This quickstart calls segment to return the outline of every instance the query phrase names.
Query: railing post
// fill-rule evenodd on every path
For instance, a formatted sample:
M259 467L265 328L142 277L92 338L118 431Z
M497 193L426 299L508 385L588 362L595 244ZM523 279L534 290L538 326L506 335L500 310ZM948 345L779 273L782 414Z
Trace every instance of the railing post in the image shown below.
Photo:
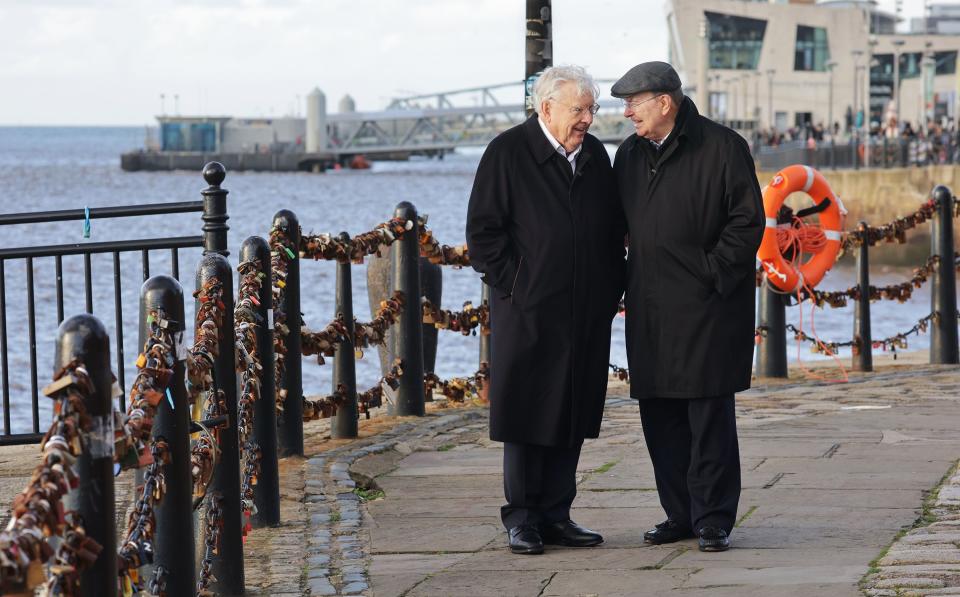
M491 340L490 335L486 335L481 332L479 338L479 365L481 368L485 362L489 365L491 357ZM481 282L481 305L489 307L491 295L489 286L485 283Z
M831 134L830 147L830 170L836 170L836 143L835 136Z
M220 187L226 175L226 171L223 165L218 162L209 162L204 166L203 177L210 187L200 192L203 198L204 208L202 218L204 224L202 228L204 239L204 254L214 252L226 256L230 255L227 248L227 232L229 228L226 223L229 218L227 211L227 190Z
M859 134L855 131L852 137L852 152L853 166L854 170L859 170L860 166L859 153Z
M937 215L933 223L931 239L931 253L940 257L934 276L931 301L933 311L939 313L939 317L931 322L930 364L960 364L960 346L958 346L958 330L955 257L953 222L954 201L951 190L945 186L939 185L933 190L933 197L937 204Z
M185 385L185 362L183 352L174 347L177 353L173 376L169 386L171 404L166 400L161 400L157 407L152 430L153 438L164 438L169 445L170 461L164 468L167 492L155 508L156 525L154 567L165 570L167 595L193 595L196 590L196 564L195 560L190 442L189 438L190 410ZM182 337L184 330L184 303L182 287L176 279L166 275L158 275L150 278L142 284L140 298L140 330L148 330L147 317L151 311L162 310L169 319L174 337ZM141 335L146 338L147 334L142 331Z
M888 143L888 139L885 134L883 137L883 167L888 169L889 165Z
M346 388L346 399L331 421L331 438L356 438L358 434L358 416L355 368L354 319L352 297L352 276L350 260L337 263L336 284L336 298L335 315L342 318L348 330L348 339L335 347L334 366L332 386L334 393L341 384ZM351 242L348 232L341 232L337 239L345 243Z
M767 332L757 350L756 377L787 378L788 374L786 351L785 306L784 295L774 292L769 286L769 281L765 277L760 290L760 296L758 312L758 327L766 328Z
M286 324L289 330L285 340L286 351L281 386L286 392L282 414L279 421L279 448L281 456L303 456L302 385L300 283L299 260L298 256L288 262L282 304L275 306L286 316ZM274 215L273 225L284 230L292 245L292 252L297 255L300 242L300 226L296 215L288 210L281 210Z
M221 285L222 317L218 341L218 354L214 360L213 375L215 388L222 392L228 421L227 425L219 429L218 440L220 452L208 490L208 495L217 494L222 496L223 527L220 531L220 548L213 556L211 569L212 577L211 588L219 595L240 595L244 593L244 569L242 535L243 523L240 489L240 470L237 419L237 382L234 327L234 304L232 278L232 268L224 256L216 252L210 252L204 255L197 267L196 287L199 291L212 279L217 279ZM198 301L195 309L201 309Z
M251 437L261 451L260 473L254 489L254 501L256 511L251 520L254 527L275 526L280 523L280 507L275 396L271 276L270 248L266 240L257 236L251 236L244 241L240 249L240 262L257 260L264 277L259 296L260 306L255 310L262 320L256 327L256 349L262 368L260 372L260 397L254 404L254 423Z
M410 202L402 202L396 206L395 217L411 221L413 225L396 244L393 253L393 276L394 290L399 290L404 293L405 305L398 319L394 336L395 347L394 352L403 362L403 371L396 399L395 414L401 416L421 416L425 413L423 375L422 320L420 304L419 247L418 238L419 232L418 215L415 207Z
M856 259L857 276L860 296L855 304L854 321L854 340L855 344L853 352L852 365L853 370L866 372L873 371L872 356L872 340L870 302L869 250L865 232L868 227L866 222L861 221L858 228L864 240L859 247Z
M443 273L440 265L432 263L425 257L419 257L421 296L425 297L434 305L441 308L442 302L442 279ZM435 371L439 335L439 331L433 324L426 323L422 324L423 361L424 371L431 373ZM433 399L431 397L427 397L428 402Z
M93 393L86 398L84 405L93 423L92 431L85 435L85 446L75 465L79 479L78 489L68 494L67 508L78 512L87 535L102 546L102 553L92 565L82 573L80 580L80 597L115 597L117 593L117 572L113 457L114 449L112 387L109 338L101 322L90 314L80 314L67 319L59 326L55 348L54 371L58 371L74 359L79 359L87 371L93 386Z

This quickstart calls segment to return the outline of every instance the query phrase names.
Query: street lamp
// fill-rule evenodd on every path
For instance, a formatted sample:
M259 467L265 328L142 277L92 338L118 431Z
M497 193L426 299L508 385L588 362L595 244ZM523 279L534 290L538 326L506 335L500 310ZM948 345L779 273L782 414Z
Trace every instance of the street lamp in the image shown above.
M894 87L893 91L894 109L894 113L898 132L901 128L900 107L900 79L899 64L900 50L906 41L902 40L893 40L892 43L894 47L894 60L893 64L894 70Z
M765 72L767 76L768 80L768 125L771 131L774 131L775 123L773 109L773 79L776 71L773 69L767 69Z
M838 63L836 61L830 60L825 65L829 73L828 86L828 111L827 128L832 138L833 124L833 72Z

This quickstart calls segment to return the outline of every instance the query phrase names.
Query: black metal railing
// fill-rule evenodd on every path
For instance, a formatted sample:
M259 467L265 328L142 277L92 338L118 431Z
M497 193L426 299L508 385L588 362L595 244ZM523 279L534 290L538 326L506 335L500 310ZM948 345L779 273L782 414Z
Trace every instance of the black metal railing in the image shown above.
M834 140L818 142L811 146L801 140L790 141L778 146L759 146L754 149L754 156L761 170L779 170L792 164L801 163L820 169L898 168L958 163L960 159L960 147L955 136L950 136L947 140L915 138L892 138L873 136L868 139L858 138L838 142Z
M94 286L96 282L91 257L98 254L111 254L112 260L117 380L121 390L125 388L124 366L126 361L123 330L124 314L121 254L139 252L143 281L150 277L150 252L169 250L170 254L170 274L179 280L179 251L186 248L202 248L225 251L226 211L225 197L217 193L224 174L222 167L204 170L204 176L210 187L202 192L204 199L194 201L7 214L0 215L0 226L43 224L53 222L167 215L197 212L203 213L202 235L19 247L0 249L0 383L2 387L3 432L0 436L0 445L32 443L40 440L39 388L37 366L37 302L34 265L37 259L54 257L56 314L58 326L64 319L64 295L76 289L64 288L63 261L64 256L82 256L84 305L87 313L94 313ZM22 349L11 345L8 324L12 317L25 317L27 326L27 349L29 358L29 398L11 387L9 351ZM8 264L21 260L25 263L26 313L9 313L7 274ZM11 409L24 409L29 399L31 413L31 431L26 433L12 433ZM122 411L125 407L122 390L118 407ZM38 229L37 236L44 232Z

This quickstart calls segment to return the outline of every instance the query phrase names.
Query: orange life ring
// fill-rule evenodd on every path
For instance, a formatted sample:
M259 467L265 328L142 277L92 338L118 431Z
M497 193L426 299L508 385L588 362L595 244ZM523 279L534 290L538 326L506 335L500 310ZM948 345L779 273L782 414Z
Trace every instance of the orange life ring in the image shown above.
M805 285L813 289L820 281L836 260L841 247L843 217L846 213L841 201L833 192L822 174L808 165L791 165L777 173L769 185L762 190L766 225L757 258L761 263L770 283L784 293L795 293ZM786 198L795 191L807 193L818 206L826 199L830 199L829 205L819 214L821 228L826 238L826 247L806 262L796 267L783 257L777 239L777 215Z

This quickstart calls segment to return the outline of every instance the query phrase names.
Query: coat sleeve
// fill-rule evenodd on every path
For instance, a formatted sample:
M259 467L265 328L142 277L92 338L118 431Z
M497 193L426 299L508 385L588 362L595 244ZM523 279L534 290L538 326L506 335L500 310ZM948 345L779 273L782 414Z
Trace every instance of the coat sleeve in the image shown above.
M502 296L511 296L518 268L515 250L510 234L509 157L507 149L503 144L495 141L488 146L479 163L469 201L466 224L466 238L472 267L483 275L483 281L499 291Z
M758 249L762 238L765 222L762 198L752 157L744 140L739 137L731 140L724 176L725 197L723 202L727 218L716 245L707 255L708 262L716 283L716 287L721 296L729 296L746 276L752 274Z

